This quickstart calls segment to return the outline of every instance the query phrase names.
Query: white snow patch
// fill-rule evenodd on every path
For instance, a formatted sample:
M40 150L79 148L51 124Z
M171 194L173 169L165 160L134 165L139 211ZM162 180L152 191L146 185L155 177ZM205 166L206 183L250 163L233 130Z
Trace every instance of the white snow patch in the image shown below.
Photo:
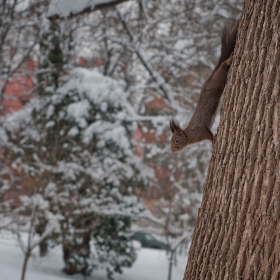
M169 263L169 256L162 250L143 248L137 247L137 259L131 268L124 268L122 275L114 274L114 280L158 280L167 279ZM67 279L78 280L86 279L80 275L74 275L70 277L62 272L63 265L62 250L59 246L51 250L47 256L42 258L38 257L38 251L34 249L34 253L29 260L26 276L26 280L65 280ZM1 231L0 236L0 263L1 279L10 280L20 279L21 272L24 256L21 250L17 244L16 237L9 233ZM178 256L176 260L177 264L172 267L172 276L171 280L182 279L186 263L187 257L185 256ZM93 275L86 278L88 280L107 280L106 271L103 270L93 271ZM27 238L27 235L23 237Z

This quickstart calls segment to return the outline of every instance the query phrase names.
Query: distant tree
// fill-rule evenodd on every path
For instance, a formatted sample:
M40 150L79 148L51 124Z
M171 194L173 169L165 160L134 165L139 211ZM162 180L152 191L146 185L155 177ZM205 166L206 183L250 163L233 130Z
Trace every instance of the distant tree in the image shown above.
M79 272L88 274L97 267L105 267L110 278L114 271L121 272L121 267L131 265L135 259L135 254L130 242L128 231L131 221L137 217L144 208L136 196L138 189L147 185L148 178L152 179L152 173L142 164L134 153L131 137L136 124L125 121L136 116L128 101L126 94L121 86L115 81L97 72L79 68L74 71L53 94L34 99L22 110L10 116L4 124L9 139L4 147L5 156L11 158L11 163L18 162L17 168L34 178L39 178L37 187L32 189L35 196L40 195L49 202L49 210L53 216L59 216L60 234L53 235L44 238L48 242L62 243L64 252L65 272L71 274ZM41 212L36 212L37 221L35 228L41 229L40 236L44 235L48 221L48 216L42 216ZM93 237L94 251L90 249L90 241ZM10 124L17 123L16 128Z
M22 1L14 0L0 1L0 11L1 15L0 26L0 79L1 83L0 88L0 115L3 115L3 100L9 98L13 100L16 98L17 92L11 93L7 96L5 92L9 83L13 81L17 81L16 73L28 77L33 76L28 67L22 67L28 60L32 60L35 48L38 43L41 19L43 14L46 13L49 0L42 0L38 1L32 0L27 2L23 5ZM24 87L22 87L23 94L29 94L31 92L24 92ZM21 97L24 101L24 95Z
M280 133L279 120L280 105L279 100L279 50L280 31L279 12L279 1L245 1L240 24L237 43L227 85L221 117L221 123L219 128L201 205L185 272L184 279L279 279L280 275L279 262L279 188L280 172L279 163L280 159L279 138Z

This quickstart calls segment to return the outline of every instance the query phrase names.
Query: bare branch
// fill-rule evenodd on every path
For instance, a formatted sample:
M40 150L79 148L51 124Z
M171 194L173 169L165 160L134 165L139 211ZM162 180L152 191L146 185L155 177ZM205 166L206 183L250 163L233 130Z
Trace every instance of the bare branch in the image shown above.
M148 72L155 82L159 84L159 88L162 92L164 96L167 100L170 100L169 94L168 93L164 86L165 82L164 78L153 70L145 59L140 49L133 44L134 49L137 56L141 62ZM126 32L130 39L131 43L135 43L134 37L132 33L130 31L127 25L125 20L117 8L116 7L117 14Z

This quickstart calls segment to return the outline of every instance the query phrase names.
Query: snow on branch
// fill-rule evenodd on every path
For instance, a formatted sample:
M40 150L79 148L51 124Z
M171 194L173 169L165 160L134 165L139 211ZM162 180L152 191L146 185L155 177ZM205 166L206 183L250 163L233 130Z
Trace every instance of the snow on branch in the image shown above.
M92 11L101 9L116 5L128 0L78 0L80 1L74 0L52 0L49 6L48 13L48 18L51 20L68 18L92 12Z

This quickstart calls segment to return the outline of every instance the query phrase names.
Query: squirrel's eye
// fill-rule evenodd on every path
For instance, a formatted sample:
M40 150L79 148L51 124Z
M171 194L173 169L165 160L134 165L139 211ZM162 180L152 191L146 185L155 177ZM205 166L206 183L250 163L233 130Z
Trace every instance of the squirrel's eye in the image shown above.
M179 140L177 138L175 141L176 144L179 144Z

